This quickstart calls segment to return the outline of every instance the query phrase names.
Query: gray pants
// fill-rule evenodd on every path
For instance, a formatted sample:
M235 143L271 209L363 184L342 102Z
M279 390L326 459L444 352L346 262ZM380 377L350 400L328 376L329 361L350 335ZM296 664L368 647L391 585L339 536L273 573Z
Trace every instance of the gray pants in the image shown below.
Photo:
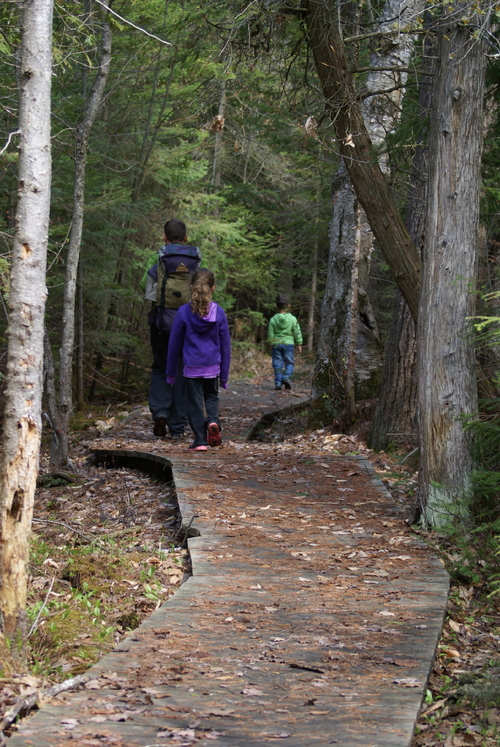
M166 360L170 333L159 333L155 325L150 324L150 336L153 359L150 388L148 397L149 407L154 420L161 417L166 417L168 428L171 434L179 434L183 432L187 421L187 405L186 382L183 375L183 360L179 359L177 380L173 386L166 383Z

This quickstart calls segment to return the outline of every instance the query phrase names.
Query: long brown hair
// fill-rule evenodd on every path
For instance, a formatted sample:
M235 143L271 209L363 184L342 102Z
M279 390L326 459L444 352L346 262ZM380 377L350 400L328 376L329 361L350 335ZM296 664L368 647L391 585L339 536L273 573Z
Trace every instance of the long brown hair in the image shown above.
M202 268L193 274L191 281L191 305L193 313L197 314L202 318L208 315L212 296L215 286L215 279L213 273L206 268Z

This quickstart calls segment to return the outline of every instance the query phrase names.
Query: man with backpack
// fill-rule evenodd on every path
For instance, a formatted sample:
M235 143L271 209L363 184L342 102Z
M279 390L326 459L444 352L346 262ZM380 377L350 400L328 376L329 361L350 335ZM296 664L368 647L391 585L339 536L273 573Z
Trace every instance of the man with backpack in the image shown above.
M189 301L191 276L198 270L201 260L199 248L187 244L187 233L185 224L179 219L170 219L164 226L165 245L149 260L147 271L140 283L146 299L152 301L152 307L148 315L153 362L148 400L154 423L153 432L156 437L166 437L167 427L172 438L180 438L183 434L187 419L187 400L182 361L179 361L179 373L173 386L166 383L166 362L170 333L178 308Z

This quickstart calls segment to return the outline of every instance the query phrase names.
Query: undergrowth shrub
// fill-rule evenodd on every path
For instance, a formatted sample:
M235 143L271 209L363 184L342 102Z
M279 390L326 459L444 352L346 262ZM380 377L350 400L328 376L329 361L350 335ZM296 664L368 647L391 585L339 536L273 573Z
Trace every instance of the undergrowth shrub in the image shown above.
M500 593L500 400L497 395L500 391L500 375L494 366L485 387L492 395L480 400L478 417L467 419L464 426L474 437L474 450L475 468L472 474L472 496L470 517L473 523L470 533L464 536L459 543L465 556L469 558L469 567L474 557L481 570L482 575L492 595ZM498 354L500 339L500 317L492 315L477 317L474 324L477 334L477 344L484 355L494 360L499 358ZM484 300L488 303L500 299L500 292L484 295Z

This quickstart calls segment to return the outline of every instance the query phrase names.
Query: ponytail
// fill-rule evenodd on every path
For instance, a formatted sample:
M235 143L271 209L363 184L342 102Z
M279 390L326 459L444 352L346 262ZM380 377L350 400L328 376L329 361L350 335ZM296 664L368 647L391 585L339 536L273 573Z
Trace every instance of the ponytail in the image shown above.
M212 296L215 285L215 279L213 274L210 270L203 268L194 273L191 280L191 299L190 303L192 308L193 313L197 314L202 318L208 315Z

